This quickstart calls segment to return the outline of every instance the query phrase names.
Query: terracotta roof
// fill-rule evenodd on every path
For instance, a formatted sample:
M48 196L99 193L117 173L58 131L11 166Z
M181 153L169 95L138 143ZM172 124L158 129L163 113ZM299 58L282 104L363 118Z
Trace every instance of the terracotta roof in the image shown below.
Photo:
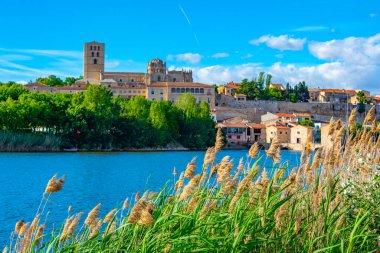
M64 87L56 87L56 90L87 90L86 88L82 87L66 86L62 86Z
M240 84L235 83L231 82L232 83L228 83L225 85L223 86L230 88L235 88L236 89L240 87Z
M312 92L319 92L322 90L320 89L314 88L310 88L308 89L309 93Z
M296 112L293 114L297 117L311 117L311 114L305 113L300 113Z
M213 88L211 85L199 83L191 82L155 82L150 85L147 86L150 87L148 86L155 87L187 87L204 88Z
M219 127L226 127L241 128L247 128L248 126L246 124L242 123L238 123L234 124L230 123L220 123L216 125Z
M355 90L351 90L335 89L322 89L321 92L330 93L334 93L347 94L351 94L355 95L357 92Z
M235 94L235 96L242 96L246 97L246 95L244 94Z
M262 124L252 123L247 123L246 125L252 128L258 129L262 129L267 127L266 126Z
M50 87L42 83L38 82L32 82L34 83L29 83L23 86L32 87L36 86L41 87Z
M277 115L275 116L281 117L292 118L296 118L296 116L292 114L280 113L278 113L274 115Z
M281 84L270 84L270 87L276 87L280 89L281 90L285 90L286 88Z

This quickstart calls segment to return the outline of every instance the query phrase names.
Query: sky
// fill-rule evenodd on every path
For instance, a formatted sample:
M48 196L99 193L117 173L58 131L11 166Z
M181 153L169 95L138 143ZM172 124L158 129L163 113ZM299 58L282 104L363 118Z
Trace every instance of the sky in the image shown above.
M194 81L219 85L231 81L240 82L243 78L251 79L263 71L273 76L273 82L294 84L304 80L309 87L318 88L365 89L374 94L380 93L380 0L318 0L314 1L296 0L269 0L265 1L247 0L234 1L220 0L135 1L127 0L89 1L67 0L63 1L41 0L0 0L0 82L15 81L22 83L52 74L61 77L83 75L83 43L93 41L106 43L106 71L117 71L146 72L147 62L156 57L166 61L169 69L192 69Z

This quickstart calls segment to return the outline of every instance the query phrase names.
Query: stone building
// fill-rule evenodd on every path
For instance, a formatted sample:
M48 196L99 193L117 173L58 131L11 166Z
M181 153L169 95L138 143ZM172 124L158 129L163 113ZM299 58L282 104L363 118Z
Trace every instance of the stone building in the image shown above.
M96 42L85 43L84 50L84 78L76 82L75 86L81 86L89 84L96 84L105 86L111 90L114 96L120 96L128 98L135 96L142 96L151 100L176 102L181 94L186 93L190 93L200 102L205 101L210 104L212 110L215 106L215 91L213 86L205 84L193 82L192 70L167 70L166 62L156 58L147 63L147 73L139 72L106 72L104 68L105 60L105 44Z
M266 127L266 135L267 143L273 143L271 142L276 139L280 142L278 143L290 143L290 131L291 133L290 127L285 123L281 122L277 122L275 123L270 125Z

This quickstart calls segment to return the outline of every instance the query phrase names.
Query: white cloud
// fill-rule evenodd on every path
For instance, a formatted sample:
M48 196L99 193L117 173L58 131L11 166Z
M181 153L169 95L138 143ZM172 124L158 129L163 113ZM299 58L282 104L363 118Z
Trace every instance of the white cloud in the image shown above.
M264 35L259 38L260 39L252 40L251 39L250 44L257 45L264 43L265 44L269 47L276 49L282 50L302 50L304 45L306 42L306 38L299 39L295 38L289 37L289 35L281 35L277 37L276 36L268 35Z
M249 53L241 57L241 59L248 59L253 57L254 55L253 54L249 54Z
M342 61L342 62L354 64L358 65L375 64L380 64L380 33L373 36L367 38L359 37L349 37L342 40L334 40L323 42L311 42L309 45L309 49L312 54L319 59L324 60Z
M330 28L326 26L304 26L306 27L301 27L293 29L292 30L292 31L303 32L314 31L318 31L329 30Z
M230 56L228 53L220 52L222 53L217 53L213 55L212 54L212 58L226 58Z
M79 51L56 50L50 50L30 49L10 49L0 48L0 51L6 52L19 53L30 55L35 55L49 57L62 57L71 58L82 59L83 57L83 52Z
M168 54L167 60L173 60L185 62L193 64L199 63L201 61L202 57L203 56L197 53L183 53L185 54L169 55Z
M377 13L371 13L369 14L370 18L375 18L377 15Z

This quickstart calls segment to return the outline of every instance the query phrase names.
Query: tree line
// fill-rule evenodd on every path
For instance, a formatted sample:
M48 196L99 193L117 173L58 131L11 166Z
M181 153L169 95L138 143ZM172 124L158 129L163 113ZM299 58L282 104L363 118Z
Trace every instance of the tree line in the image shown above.
M279 89L278 87L270 87L272 75L261 72L258 76L254 78L249 82L248 79L243 79L238 90L235 92L247 95L247 99L256 100L266 100L289 101L294 103L299 102L307 102L309 98L309 93L307 85L304 81L299 83L293 87L288 83L287 83L284 91Z
M61 137L62 148L98 149L121 149L165 146L169 144L176 145L180 144L191 149L201 149L212 145L215 139L215 125L210 116L209 105L205 102L197 103L195 98L190 94L183 94L175 104L165 101L151 101L141 97L136 97L129 99L114 97L108 88L91 84L86 92L77 94L28 92L23 86L12 83L0 84L0 128L3 132L14 133L25 133L51 135Z

